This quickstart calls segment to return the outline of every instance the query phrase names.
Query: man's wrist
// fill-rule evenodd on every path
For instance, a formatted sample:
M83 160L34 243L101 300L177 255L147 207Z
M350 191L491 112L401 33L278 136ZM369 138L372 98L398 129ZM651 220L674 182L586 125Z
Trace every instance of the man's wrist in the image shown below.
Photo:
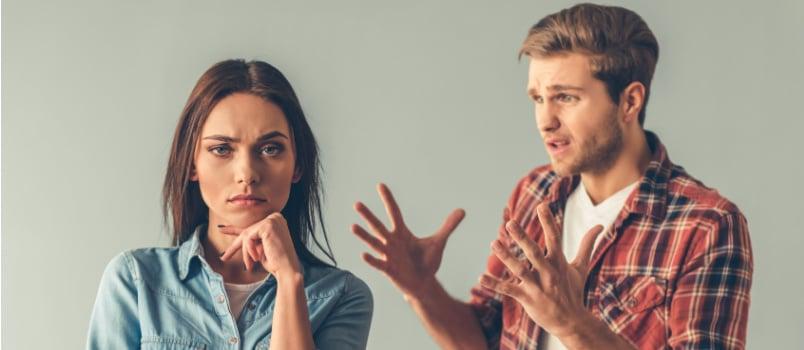
M586 311L572 323L564 335L558 337L567 349L624 349L633 348L630 344L613 331L601 320L597 318L590 311Z
M418 305L424 304L430 299L443 290L443 289L435 276L430 276L432 277L422 279L420 285L415 289L403 294L403 298L409 303L413 305L420 304Z

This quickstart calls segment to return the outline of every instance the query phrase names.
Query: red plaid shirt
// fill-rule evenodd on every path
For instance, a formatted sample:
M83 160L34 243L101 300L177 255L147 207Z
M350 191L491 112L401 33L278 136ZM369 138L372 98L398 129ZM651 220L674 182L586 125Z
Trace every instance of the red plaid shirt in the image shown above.
M627 199L611 230L602 238L593 252L591 272L586 282L586 305L588 310L608 325L610 329L641 349L734 349L745 348L746 331L753 265L747 222L735 205L685 172L683 168L672 164L663 146L654 134L645 132L654 155L637 188ZM476 285L472 290L471 304L479 319L491 349L536 349L541 330L528 316L516 301ZM549 165L535 169L518 183L504 212L504 222L515 217L529 236L544 247L542 231L535 209L540 202L547 201L558 221L562 222L564 206L569 195L580 182L579 176L559 177ZM488 258L487 273L507 279L510 273L493 254ZM517 250L502 226L499 235L512 249Z

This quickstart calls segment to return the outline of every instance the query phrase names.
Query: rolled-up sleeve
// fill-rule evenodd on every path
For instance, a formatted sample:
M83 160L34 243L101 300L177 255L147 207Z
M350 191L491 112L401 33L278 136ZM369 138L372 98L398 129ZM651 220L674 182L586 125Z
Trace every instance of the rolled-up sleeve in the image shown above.
M132 258L127 252L123 252L112 259L103 273L91 316L88 333L87 349L139 349L141 336L137 310L137 278L132 267Z
M670 333L669 344L673 349L744 349L749 306L753 267L752 254L746 219L740 213L729 213L720 216L705 227L701 228L699 236L688 252L690 258L684 266L683 276L678 280L672 300L669 318Z

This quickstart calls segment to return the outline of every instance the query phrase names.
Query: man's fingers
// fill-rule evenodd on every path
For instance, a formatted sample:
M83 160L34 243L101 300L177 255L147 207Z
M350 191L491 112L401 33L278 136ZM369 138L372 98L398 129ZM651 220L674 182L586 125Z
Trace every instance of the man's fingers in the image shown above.
M465 217L465 211L462 209L455 209L450 214L436 233L436 235L440 236L444 236L445 239L450 236Z
M376 237L372 235L360 226L354 223L351 227L352 232L367 244L373 249L379 253L385 254L385 244L381 240Z
M587 269L594 247L594 245L598 236L605 228L601 225L596 225L588 231L581 241L580 247L576 256L572 264L583 269Z
M531 279L530 270L526 264L518 259L505 248L499 240L492 241L492 249L494 253L503 263L514 276L519 278L522 280Z
M520 286L514 283L510 282L504 281L496 277L487 274L481 275L480 282L481 286L494 291L501 294L509 296L516 299L521 295L521 290Z
M368 224L373 231L379 235L383 236L387 236L388 231L383 223L361 202L357 202L355 205L355 209Z
M386 274L387 268L387 262L383 260L379 259L368 253L363 253L362 256L363 260L370 265L376 269L381 271Z
M387 214L391 221L392 231L399 227L404 226L404 223L401 211L393 195L390 190L385 184L380 183L377 188L379 194L384 204Z
M536 242L530 239L516 222L512 220L507 223L505 227L509 235L522 250L526 257L537 271L545 271L548 264L541 248Z
M544 233L546 249L547 249L547 257L555 257L566 260L563 254L561 231L555 221L555 219L547 203L543 202L537 206L537 213Z

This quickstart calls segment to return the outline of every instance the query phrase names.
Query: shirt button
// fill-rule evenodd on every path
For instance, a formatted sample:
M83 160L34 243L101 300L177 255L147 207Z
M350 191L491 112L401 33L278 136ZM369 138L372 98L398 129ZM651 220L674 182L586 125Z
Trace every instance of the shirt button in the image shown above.
M632 298L634 297L628 299L627 303L626 303L629 308L632 308L636 306L637 302L636 298Z
M233 336L233 338L232 336L229 340L229 342L232 344L236 344L238 342L238 338Z
M226 298L222 295L218 295L216 299L218 303L224 303L225 299Z
M253 303L251 304L247 307L251 310L255 309L256 308L256 304Z

